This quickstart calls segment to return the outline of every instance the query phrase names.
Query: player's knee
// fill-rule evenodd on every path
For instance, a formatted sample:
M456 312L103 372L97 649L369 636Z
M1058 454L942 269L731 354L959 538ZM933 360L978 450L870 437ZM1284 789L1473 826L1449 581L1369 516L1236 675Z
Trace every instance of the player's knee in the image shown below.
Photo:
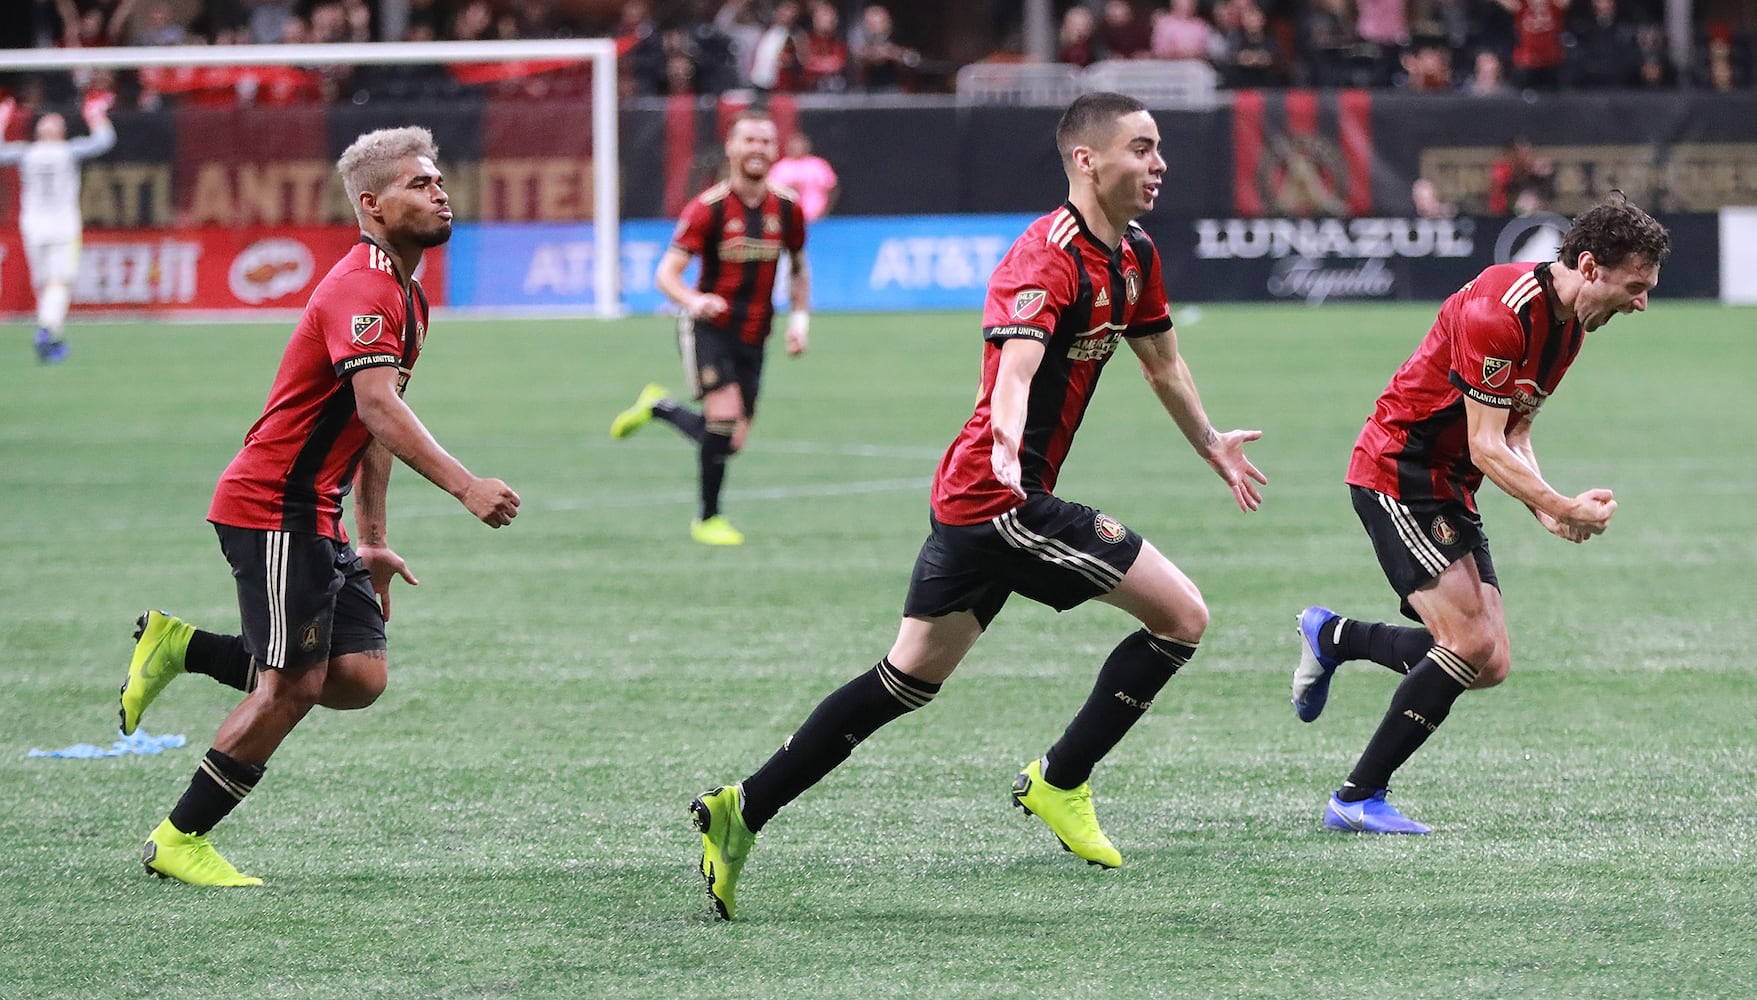
M1510 651L1504 643L1499 645L1487 662L1480 667L1476 681L1471 686L1471 690L1480 690L1496 686L1505 681L1510 672Z
M1480 630L1466 630L1454 635L1435 635L1436 643L1453 653L1477 670L1479 679L1492 671L1496 660L1497 644L1495 637ZM1505 674L1504 665L1501 674Z
M1143 620L1142 624L1155 635L1174 638L1190 644L1198 643L1208 627L1210 619L1209 611L1199 593L1192 592L1181 599L1157 610L1150 620Z
M381 696L388 686L387 660L381 650L375 654L351 655L333 660L327 681L321 693L321 705L332 710L355 710L369 707Z

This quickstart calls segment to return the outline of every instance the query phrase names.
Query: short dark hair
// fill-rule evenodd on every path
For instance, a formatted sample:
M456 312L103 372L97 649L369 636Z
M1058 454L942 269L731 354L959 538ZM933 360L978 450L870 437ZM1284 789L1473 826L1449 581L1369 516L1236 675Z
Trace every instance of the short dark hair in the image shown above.
M1140 101L1127 95L1113 92L1092 92L1080 96L1071 103L1059 120L1056 131L1056 144L1065 166L1070 163L1073 149L1080 145L1092 145L1100 129L1108 129L1122 116L1145 110L1146 106Z
M1615 268L1633 258L1657 265L1663 264L1671 249L1670 235L1664 226L1629 201L1622 191L1613 191L1609 196L1576 217L1564 237L1558 254L1560 263L1571 269L1576 268L1581 253L1590 251L1600 266Z

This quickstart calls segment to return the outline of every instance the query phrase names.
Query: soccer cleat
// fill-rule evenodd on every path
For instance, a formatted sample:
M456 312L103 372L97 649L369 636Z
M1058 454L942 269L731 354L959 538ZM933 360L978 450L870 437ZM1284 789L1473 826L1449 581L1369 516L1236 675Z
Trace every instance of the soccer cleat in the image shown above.
M1328 608L1313 606L1303 610L1298 617L1296 629L1301 638L1300 659L1294 671L1292 685L1292 703L1299 719L1308 723L1318 718L1326 705L1332 678L1341 661L1324 655L1320 650L1319 635L1324 626L1339 616Z
M136 643L127 676L120 689L120 724L123 735L131 735L139 725L143 713L171 680L185 672L184 659L194 628L179 619L156 610L148 610L139 616L134 636Z
M186 834L176 829L167 817L152 833L143 848L143 863L147 872L160 878L175 879L187 884L199 886L257 886L263 884L263 879L245 875L218 853L207 836Z
M52 363L52 356L57 342L47 327L38 329L34 337L33 345L38 362L45 364Z
M651 420L654 406L668 395L665 389L655 383L648 385L642 389L634 404L620 412L613 420L610 430L611 438L620 440L627 437L646 424Z
M734 785L717 787L692 801L689 808L694 826L702 835L703 846L700 871L705 881L707 894L717 919L730 921L734 916L736 884L756 837L746 826L741 812L742 786Z
M67 358L70 348L68 341L64 338L52 341L48 347L45 362L49 364L58 364Z
M740 546L744 540L743 534L731 525L722 514L703 520L693 520L690 529L692 539L700 544L722 546Z
M1388 789L1380 789L1366 800L1355 802L1344 802L1333 792L1326 806L1323 822L1326 828L1347 832L1382 834L1426 834L1431 832L1431 827L1409 819L1387 801Z
M1092 794L1089 781L1073 789L1057 789L1042 778L1042 760L1032 761L1016 778L1011 792L1015 805L1045 822L1067 850L1094 865L1110 868L1121 867L1123 857L1099 826L1092 803Z

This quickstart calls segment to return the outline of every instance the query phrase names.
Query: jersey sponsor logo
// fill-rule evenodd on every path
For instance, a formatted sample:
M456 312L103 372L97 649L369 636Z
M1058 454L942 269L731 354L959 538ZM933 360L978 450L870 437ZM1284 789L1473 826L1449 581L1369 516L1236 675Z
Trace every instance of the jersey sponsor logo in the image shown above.
M1131 267L1124 272L1125 293L1128 304L1132 306L1138 301L1141 290L1141 275L1139 270Z
M354 315L352 319L352 342L358 346L369 346L377 342L383 334L385 325L382 316L376 315Z
M1527 379L1517 379L1512 392L1511 403L1520 413L1528 415L1535 414L1541 407L1549 394L1541 389L1537 382Z
M1047 292L1042 289L1027 289L1016 294L1012 312L1012 318L1021 320L1031 318L1039 313L1047 300Z
M1095 518L1094 527L1099 538L1107 543L1115 544L1123 541L1126 536L1126 529L1118 520L1104 513L1098 513Z
M242 302L253 305L290 295L304 288L314 274L315 264L310 250L299 240L274 238L258 241L245 248L233 261L228 271L228 285L233 294Z
M1482 364L1482 382L1489 388L1499 389L1505 384L1512 371L1512 364L1509 360L1492 357L1484 357Z
M1443 515L1436 516L1430 527L1430 532L1435 541L1441 545L1448 546L1455 544L1459 537L1457 531Z
M1067 353L1067 358L1072 361L1102 362L1112 354L1121 336L1123 327L1106 325L1097 329L1105 331L1099 336L1077 338Z

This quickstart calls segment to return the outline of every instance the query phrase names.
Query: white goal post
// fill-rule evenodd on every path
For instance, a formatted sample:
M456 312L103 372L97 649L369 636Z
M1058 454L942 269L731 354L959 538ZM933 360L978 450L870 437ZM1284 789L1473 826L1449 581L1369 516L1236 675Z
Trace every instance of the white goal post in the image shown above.
M623 314L620 290L620 206L616 50L610 38L465 42L405 42L215 46L109 47L69 49L0 49L0 72L104 68L298 66L499 63L521 61L567 60L592 63L591 118L593 158L593 314L604 319Z

